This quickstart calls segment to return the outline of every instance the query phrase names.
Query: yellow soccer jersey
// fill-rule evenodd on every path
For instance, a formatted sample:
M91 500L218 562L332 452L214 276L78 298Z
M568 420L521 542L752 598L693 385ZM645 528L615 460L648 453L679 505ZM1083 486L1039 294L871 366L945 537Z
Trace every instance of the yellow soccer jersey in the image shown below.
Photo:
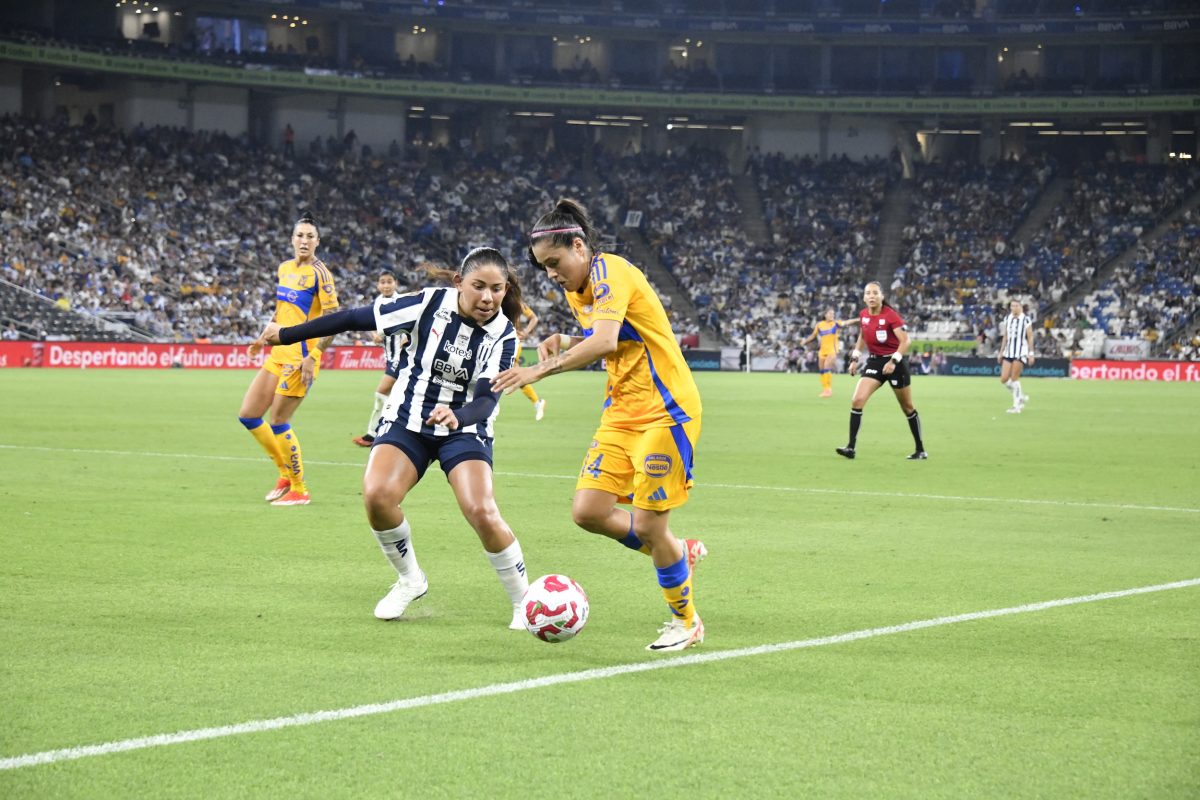
M601 424L623 429L638 430L676 425L701 418L701 403L699 393L671 327L662 303L641 271L624 259L613 254L599 253L593 258L589 283L580 293L567 293L568 303L586 334L590 336L595 319L612 319L621 323L617 350L605 359L608 376L607 397Z
M277 300L274 320L281 326L296 325L321 316L325 311L339 307L333 276L319 259L308 265L298 265L293 258L280 264L278 269ZM272 347L271 359L282 363L298 362L310 353L317 340L311 339L289 345Z
M817 323L817 330L819 338L819 349L821 355L836 354L839 338L839 326L837 322L822 321Z

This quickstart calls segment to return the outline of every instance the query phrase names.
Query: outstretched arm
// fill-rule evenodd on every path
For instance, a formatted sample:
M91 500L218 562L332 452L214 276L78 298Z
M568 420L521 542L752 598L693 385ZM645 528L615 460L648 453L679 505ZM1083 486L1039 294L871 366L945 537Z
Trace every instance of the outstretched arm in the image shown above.
M539 348L539 355L542 355L544 346L547 358L534 365L526 367L514 367L498 374L491 384L498 391L508 392L537 381L549 375L581 368L616 351L621 322L613 319L601 319L594 322L591 336L580 340L571 339L569 349L560 350L555 347L561 344L555 337L545 340Z
M265 345L289 344L315 337L326 337L322 344L326 344L336 334L348 331L364 331L377 329L373 306L367 306L340 311L294 326L281 327L275 322L269 322L256 341L250 345L248 352L253 356L260 352Z

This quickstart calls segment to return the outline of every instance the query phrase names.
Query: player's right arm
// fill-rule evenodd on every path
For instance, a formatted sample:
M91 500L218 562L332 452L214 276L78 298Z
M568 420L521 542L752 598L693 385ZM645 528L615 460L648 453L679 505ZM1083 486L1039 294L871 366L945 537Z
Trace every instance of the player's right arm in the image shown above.
M862 355L862 351L866 344L862 331L861 330L851 355L851 360L847 370L850 375L854 375L857 371Z
M997 354L997 362L1001 363L1003 355L1006 350L1007 340L1008 337L1007 324L1002 323L1003 334L999 346Z
M813 329L809 336L803 340L800 344L802 347L815 339L819 336L819 329L818 325L814 325Z

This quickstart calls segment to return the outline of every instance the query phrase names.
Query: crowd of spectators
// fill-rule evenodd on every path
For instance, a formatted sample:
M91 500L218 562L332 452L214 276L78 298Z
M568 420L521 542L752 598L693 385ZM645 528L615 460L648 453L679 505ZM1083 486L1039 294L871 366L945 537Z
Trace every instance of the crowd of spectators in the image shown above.
M941 332L951 337L967 335L981 327L990 327L993 306L1007 302L1009 292L1031 294L1038 289L1039 279L1012 256L1021 254L1019 244L1014 248L1013 235L1036 203L1039 193L1054 173L1054 163L1040 158L972 164L956 161L922 166L914 184L912 221L901 234L907 252L889 287L898 304L909 310L909 321L917 330L936 320Z
M269 316L275 304L274 269L290 255L290 226L306 210L312 211L323 235L319 256L335 269L342 305L369 302L380 270L393 270L404 287L428 282L419 265L430 262L454 265L472 245L495 245L510 257L527 285L528 300L550 325L566 326L555 286L524 263L527 226L560 195L591 199L561 155L502 148L479 154L467 150L428 154L424 160L382 157L368 160L321 154L299 164L236 137L162 129L138 129L128 133L91 127L59 127L3 118L0 131L0 235L7 244L0 258L0 277L68 308L124 321L160 340L247 341Z
M244 342L253 336L274 307L274 266L290 257L290 226L305 210L314 213L323 235L319 255L334 269L343 306L370 302L379 271L392 270L405 288L429 282L418 266L429 261L452 265L471 247L491 244L510 257L546 330L573 330L558 287L525 263L528 226L560 196L578 197L590 208L602 232L619 235L631 211L642 213L641 230L675 284L660 288L679 334L696 334L703 326L724 343L753 342L754 355L770 355L803 369L804 355L796 346L828 307L843 319L856 311L877 241L884 194L899 173L891 160L860 162L752 155L745 168L763 208L766 237L750 237L728 159L700 148L660 154L607 155L598 148L585 171L579 154L508 144L478 152L466 141L445 149L394 147L378 156L337 140L315 143L297 158L255 146L244 137L163 129L117 130L35 123L0 117L0 277L66 308L121 322L162 341ZM1047 161L929 165L919 170L903 262L885 291L905 315L915 336L928 339L977 338L980 351L989 352L1009 299L1021 299L1038 320L1036 347L1045 356L1075 351L1096 335L1156 338L1195 323L1200 223L1194 210L1153 243L1138 244L1140 238L1200 185L1195 169L1104 164L1078 170L1062 202L1024 249L1012 237L1056 167ZM1107 261L1132 245L1138 248L1133 261L1092 285ZM699 312L695 319L670 308L674 291L683 292ZM5 334L42 335L6 318ZM1170 352L1187 356L1193 346L1184 333ZM629 253L610 237L603 246Z

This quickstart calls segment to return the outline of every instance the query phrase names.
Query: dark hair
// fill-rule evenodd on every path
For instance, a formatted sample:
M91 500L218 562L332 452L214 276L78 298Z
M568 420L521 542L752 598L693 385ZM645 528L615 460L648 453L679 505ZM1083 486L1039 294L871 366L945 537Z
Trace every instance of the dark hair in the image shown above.
M383 270L378 274L378 278L389 277L396 281L396 276L394 272L390 270Z
M534 225L529 235L531 243L526 256L534 268L541 268L533 254L532 242L535 240L548 241L554 246L570 247L574 239L581 238L592 254L598 251L598 235L586 210L579 202L571 199L564 198L559 200L551 211L541 216Z
M317 233L318 239L320 235L319 229L313 216L311 211L305 211L299 220L294 224L294 228L301 224L308 224L313 226Z
M495 266L505 273L507 288L501 303L501 311L516 326L519 322L522 308L524 304L521 287L516 274L502 254L493 247L479 247L470 251L463 259L457 271L436 264L428 263L422 264L420 268L432 277L445 282L452 282L455 276L463 278L484 266Z

